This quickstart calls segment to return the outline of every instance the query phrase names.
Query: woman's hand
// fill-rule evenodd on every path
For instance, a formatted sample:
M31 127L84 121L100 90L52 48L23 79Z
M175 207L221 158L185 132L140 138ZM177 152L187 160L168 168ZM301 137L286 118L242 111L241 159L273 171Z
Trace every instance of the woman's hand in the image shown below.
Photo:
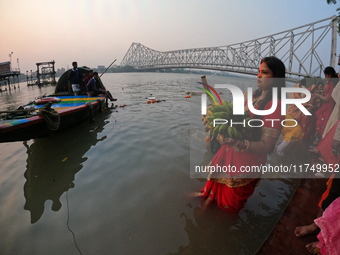
M314 98L319 99L320 98L320 94L316 93L311 97Z
M324 102L328 103L330 99L328 95L323 96L319 94L317 94L317 98L321 100L323 102Z
M314 106L310 104L304 104L305 108L309 111L313 110Z
M234 139L230 138L224 138L224 136L223 135L219 135L218 134L217 139L221 145L232 145L236 144L236 141Z

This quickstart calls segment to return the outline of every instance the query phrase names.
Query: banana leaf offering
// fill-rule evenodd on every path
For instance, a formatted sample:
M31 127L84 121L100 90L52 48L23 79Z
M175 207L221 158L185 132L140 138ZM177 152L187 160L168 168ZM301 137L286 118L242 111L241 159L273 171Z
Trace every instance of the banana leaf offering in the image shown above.
M210 135L211 141L218 139L219 140L223 140L223 138L231 138L235 140L239 140L246 139L251 140L252 134L252 127L250 127L248 123L251 119L249 116L249 112L245 111L244 115L233 115L233 104L227 101L223 100L222 104L218 103L211 105L207 106L207 114L203 118L203 123L206 127L205 131L210 131Z

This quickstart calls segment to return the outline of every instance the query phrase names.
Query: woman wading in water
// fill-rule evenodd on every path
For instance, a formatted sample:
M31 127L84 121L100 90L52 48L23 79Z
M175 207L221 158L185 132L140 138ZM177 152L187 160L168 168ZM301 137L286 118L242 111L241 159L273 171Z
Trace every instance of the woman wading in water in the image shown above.
M225 173L217 178L217 176L209 175L209 178L201 192L196 194L204 199L203 208L204 208L213 201L216 201L218 207L229 212L237 213L243 208L244 204L253 193L260 179L260 175L246 175L240 172L240 167L251 166L260 166L265 164L267 159L267 154L272 151L281 131L281 121L285 118L281 114L280 100L281 96L281 88L285 86L285 67L282 61L275 57L267 57L262 59L259 69L257 83L258 88L252 95L254 109L265 110L272 108L272 89L276 86L278 93L278 102L276 110L272 114L261 116L255 116L250 112L250 118L262 119L264 126L252 129L252 139L248 140L235 140L231 138L220 138L221 147L216 154L209 165L214 166L226 167L231 166L237 171L233 173ZM269 119L281 120L273 122ZM249 111L247 106L244 110Z

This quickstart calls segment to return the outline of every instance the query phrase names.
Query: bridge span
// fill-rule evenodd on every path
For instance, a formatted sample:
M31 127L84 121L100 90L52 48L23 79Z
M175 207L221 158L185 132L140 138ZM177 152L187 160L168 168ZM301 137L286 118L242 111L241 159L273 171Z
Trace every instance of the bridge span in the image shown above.
M163 52L154 50L139 43L133 42L121 62L122 67L128 65L140 70L164 69L169 68L190 68L216 70L234 72L255 75L257 74L260 60L264 57L269 56L275 56L281 59L285 63L288 79L295 80L305 76L311 76L322 77L325 66L331 66L335 67L337 42L337 16L327 18L292 29L256 39L225 46L198 48L168 51Z

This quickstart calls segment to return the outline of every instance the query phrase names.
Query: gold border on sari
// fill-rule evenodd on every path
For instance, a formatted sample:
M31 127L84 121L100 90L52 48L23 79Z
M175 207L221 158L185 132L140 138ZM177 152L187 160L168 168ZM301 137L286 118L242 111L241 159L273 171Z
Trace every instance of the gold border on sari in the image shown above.
M218 175L220 174L213 173L209 173L207 180L215 182L221 184L225 185L231 188L241 187L246 185L253 181L253 180L259 178L249 178L249 175L245 174L246 173L241 173L236 176L232 176L229 174L225 173Z
M215 179L214 181L221 184L225 185L231 188L241 187L246 185L253 181L255 179L243 178L238 177L236 178L223 178Z

